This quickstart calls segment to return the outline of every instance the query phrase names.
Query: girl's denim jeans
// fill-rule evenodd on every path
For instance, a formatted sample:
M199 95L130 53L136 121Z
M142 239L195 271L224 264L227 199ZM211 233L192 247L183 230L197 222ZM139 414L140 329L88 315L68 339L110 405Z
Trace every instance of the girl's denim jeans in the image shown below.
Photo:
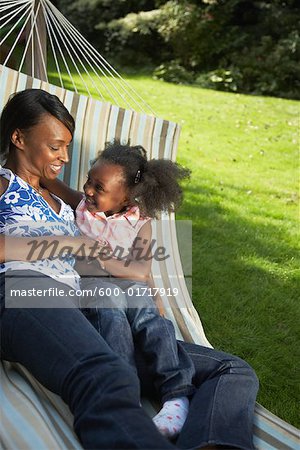
M112 350L135 368L135 348L138 347L144 355L159 395L163 402L173 398L192 395L196 389L191 382L195 373L193 362L184 350L177 344L174 327L172 322L162 317L159 312L152 297L148 292L146 283L112 279L105 281L100 278L87 278L82 280L82 286L86 291L102 293L93 297L89 297L85 304L89 308L83 308L83 313L110 346ZM114 280L119 284L113 284Z

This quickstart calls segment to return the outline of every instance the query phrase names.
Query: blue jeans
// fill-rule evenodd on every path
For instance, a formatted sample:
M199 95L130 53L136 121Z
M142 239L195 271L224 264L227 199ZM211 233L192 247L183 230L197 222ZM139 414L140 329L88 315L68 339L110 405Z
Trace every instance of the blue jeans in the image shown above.
M125 280L114 280L104 281L100 278L84 278L81 280L83 289L90 289L93 293L95 286L102 289L102 293L109 295L90 297L86 303L89 308L83 308L83 313L110 346L112 350L135 368L135 346L138 346L147 361L149 370L153 378L155 386L163 402L173 398L184 396L191 396L195 390L192 381L195 372L193 362L183 349L177 344L173 323L161 316L153 300L152 296L147 294L148 284L141 282L132 282Z
M174 447L159 434L151 421L139 406L140 397L139 380L131 367L114 354L105 342L76 306L72 298L66 296L46 299L49 308L5 308L4 275L0 274L1 324L1 359L20 362L45 386L62 397L74 415L74 428L84 448L89 449L170 449ZM175 446L182 449L196 449L208 444L218 444L245 450L253 450L252 437L252 426L254 407L258 386L257 377L249 365L239 358L211 349L192 344L181 343L182 347L187 351L195 366L194 383L197 389L191 401L189 414ZM140 377L142 393L152 396L155 390L147 362L141 354L137 352L136 357L138 373ZM56 287L67 290L66 286L45 276L44 287ZM27 277L21 283L23 289L34 287L34 280L28 278L29 272L22 273ZM9 288L20 286L20 282L7 281L6 303L10 303Z
M5 277L1 273L1 358L6 360L20 362L46 387L60 396L68 405L74 416L74 430L85 449L170 449L174 446L161 436L152 422L140 406L140 386L136 373L115 354L87 320L77 307L79 299L69 295L69 287L46 276L37 278L28 277L38 273L31 271L11 271L10 275L18 275L14 278ZM27 297L17 298L11 296L12 289L33 289L59 288L63 294L53 298L51 296L27 299L34 307L22 307ZM4 306L4 282L6 282L6 297ZM42 307L44 302L48 308ZM32 300L38 303L34 306Z
M175 444L178 449L198 449L207 445L218 446L233 449L253 450L253 421L255 402L259 385L257 377L252 368L243 360L235 356L213 349L190 343L180 342L184 350L191 358L194 364L196 373L193 381L196 388L196 391L190 403L189 414L181 432ZM141 392L143 396L151 397L155 391L147 367L147 363L141 354L137 351L136 358L139 377L141 381Z

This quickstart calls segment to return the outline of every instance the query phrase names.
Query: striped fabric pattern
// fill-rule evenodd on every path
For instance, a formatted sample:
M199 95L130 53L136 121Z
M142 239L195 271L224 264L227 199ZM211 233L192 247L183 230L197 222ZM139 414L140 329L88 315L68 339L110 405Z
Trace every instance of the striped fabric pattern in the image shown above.
M59 88L4 67L0 65L0 110L2 110L11 94L27 88L41 88L59 96L76 120L76 130L70 154L70 162L61 177L72 187L81 189L91 162L107 141L117 138L123 141L130 139L131 143L142 145L147 149L149 158L171 158L175 161L180 129L177 124L161 119L127 110ZM5 450L64 450L81 448L72 430L72 417L67 407L60 398L43 387L20 365L4 362L0 366L1 385L0 390L1 400L0 443ZM171 257L164 261L153 261L152 278L156 287L166 292L178 288L178 295L162 295L157 297L162 303L166 317L172 320L176 330L177 338L207 346L211 346L206 337L199 316L192 303L183 272L179 253L174 215L162 215L162 219L154 223L154 234L158 246L164 246ZM299 432L295 429L257 404L254 428L254 437L257 448L263 450L282 449L299 450Z
M300 446L300 430L285 422L260 405L256 404L253 433L254 431L254 444L258 449L269 450L299 450Z

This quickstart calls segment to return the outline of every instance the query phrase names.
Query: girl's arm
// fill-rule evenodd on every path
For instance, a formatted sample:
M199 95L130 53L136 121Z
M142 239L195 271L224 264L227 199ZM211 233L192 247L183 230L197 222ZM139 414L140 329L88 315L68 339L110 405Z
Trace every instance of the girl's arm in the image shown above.
M147 282L149 278L151 270L151 260L152 262L151 246L152 232L151 221L147 221L140 230L129 254L126 258L121 258L114 254L114 252L107 252L105 248L101 250L99 258L101 267L115 277L125 278Z
M7 189L9 182L9 181L4 178L5 177L0 176L0 196L4 194L4 193Z
M83 193L70 188L67 184L58 179L52 180L48 180L43 178L41 181L41 185L45 187L52 193L53 193L63 200L63 201L71 206L74 211L83 197Z

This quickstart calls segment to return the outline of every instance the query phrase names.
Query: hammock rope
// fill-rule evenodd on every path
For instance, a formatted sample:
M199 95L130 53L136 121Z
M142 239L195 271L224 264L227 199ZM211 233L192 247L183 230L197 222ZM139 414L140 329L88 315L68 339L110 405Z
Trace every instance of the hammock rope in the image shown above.
M73 89L77 94L77 89L76 85L66 60L56 35L53 30L53 26L50 20L48 12L45 16L46 20L46 25L49 33L49 37L53 36L53 37L58 49L69 77L72 83ZM52 45L52 49L54 57L55 60L58 61L57 56L55 49L55 44L54 46L52 39L51 41ZM59 78L60 76L61 86L64 87L63 81L61 76L61 72L62 71L58 70Z
M21 23L23 18L30 12L31 8L30 6L27 8L23 14L12 27L0 42L0 46L1 46L15 29ZM16 11L14 11L14 14L7 21L0 25L0 30L6 26L20 11L28 6L28 5L25 5L21 7ZM19 39L20 35L18 35L18 36L15 40L15 45L16 45ZM8 15L1 17L1 21L2 20L8 16L10 14L6 14ZM30 16L28 15L26 22L28 21Z
M90 75L85 66L83 65L85 71L89 77L91 81L101 100L105 99L104 98L101 92L98 88L94 81L94 80ZM48 10L43 6L44 10L46 19L50 26L51 26L51 22L49 16ZM51 40L52 50L55 60L57 63L57 59L55 50L53 46L52 41L51 33L49 33L49 36ZM69 31L70 27L69 26L69 22L67 21L64 23L62 23L66 26L65 30ZM60 76L61 83L61 87L63 87L63 85L61 77L59 68L57 67L58 68L58 72ZM105 84L103 83L101 79L99 80L102 84L105 89ZM74 40L76 47L79 48L77 42ZM84 55L83 55L86 60L87 60L86 56ZM97 75L96 71L93 72Z
M23 5L22 5L16 10L12 10L5 15L0 19L3 20L7 17L9 18L6 22L2 24L0 28L4 27L7 24L23 9L26 8L26 4ZM0 7L0 12L2 13L8 9L12 9L10 5L7 6L3 7ZM10 18L9 16L11 16Z
M5 66L8 62L25 28L29 20L30 16L29 14L20 30L18 35L14 43L11 48L11 49L6 58L3 64ZM28 8L25 12L11 29L0 43L0 47L1 47L7 38L22 20L29 11L30 13L30 8Z
M41 57L42 64L47 81L48 81L46 63L43 51L42 50L42 46L40 36L39 28L37 25L37 19L39 12L40 8L40 4L39 3L35 14L33 10L31 10L31 26L30 31L25 47L21 61L19 67L19 71L21 71L21 69L24 63L25 59L29 46L30 42L31 44L31 72L34 73L35 63L34 41L32 38L34 31L36 32L37 38L38 43L39 53Z
M58 19L58 20L62 22L64 26L64 30L68 32L76 47L80 50L81 54L80 57L77 55L78 58L83 66L82 60L80 58L83 57L88 63L90 68L98 78L99 76L93 65L93 62L96 67L104 77L107 77L106 72L114 81L109 78L107 78L111 88L116 91L118 95L122 98L129 108L132 109L132 106L127 101L124 95L121 91L117 89L117 85L124 89L125 93L129 95L134 104L141 110L141 104L130 94L130 90L144 102L144 101L118 73L91 45L49 0L44 0L49 6ZM114 103L118 104L116 99ZM74 51L74 47L70 48ZM104 85L105 89L108 88ZM89 56L90 62L88 59Z
M69 40L67 36L62 30L62 25L57 19L51 11L49 8L47 11L49 20L49 24L51 19L54 26L58 35L60 38L67 55L71 60L81 81L83 84L88 94L88 96L92 96L89 89L83 78L76 62L72 54L71 47ZM80 62L80 59L78 59L78 62ZM60 53L63 54L64 52ZM54 34L55 36L55 31ZM77 93L77 88L76 91Z
M31 76L34 76L38 62L43 67L45 79L48 83L47 61L42 48L42 33L38 18L42 15L47 36L48 57L53 60L59 85L63 88L70 88L77 93L82 91L91 97L94 92L101 101L109 101L118 106L148 114L155 115L154 111L141 96L111 65L76 29L49 0L0 0L0 11L5 14L1 14L0 25L0 31L12 23L12 25L0 42L0 47L8 39L21 23L22 25L4 61L4 67L8 64L17 45L23 45L24 49L17 69L21 73L27 57L30 56ZM27 41L24 46L22 42L25 28L27 35ZM64 80L62 72L66 72L68 81Z

